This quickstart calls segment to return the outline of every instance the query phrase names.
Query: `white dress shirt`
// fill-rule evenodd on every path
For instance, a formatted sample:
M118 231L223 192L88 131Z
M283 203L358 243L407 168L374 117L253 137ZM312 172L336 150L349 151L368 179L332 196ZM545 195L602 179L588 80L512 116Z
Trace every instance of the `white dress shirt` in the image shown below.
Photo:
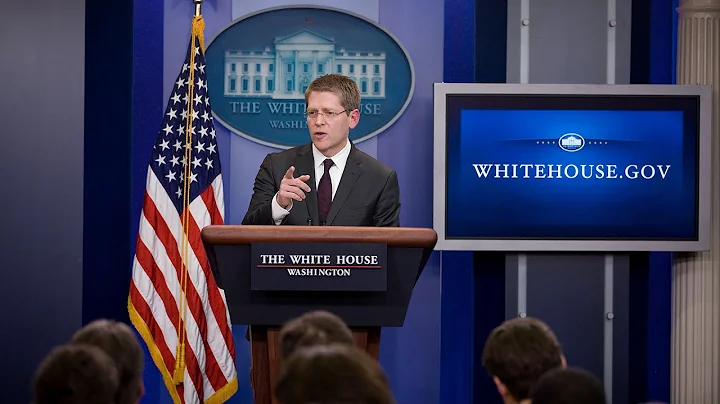
M334 164L329 170L329 174L331 179L332 191L332 196L333 200L346 165L351 148L351 144L348 139L344 148L330 158ZM316 190L324 172L324 167L323 163L327 158L313 144L312 149L314 162ZM287 209L283 209L277 201L277 192L272 200L272 216L276 225L280 225L282 221L289 213L293 206L293 200L291 199L290 204ZM302 176L303 173L296 173Z

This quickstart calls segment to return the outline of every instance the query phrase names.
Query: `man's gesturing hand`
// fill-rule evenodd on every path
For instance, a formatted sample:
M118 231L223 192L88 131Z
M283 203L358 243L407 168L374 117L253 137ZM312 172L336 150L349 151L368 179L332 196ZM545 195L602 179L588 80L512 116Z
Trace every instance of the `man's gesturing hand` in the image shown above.
M292 166L291 165L285 174L281 182L279 192L277 193L276 200L280 206L284 209L288 208L292 200L303 201L306 197L305 192L310 192L311 188L305 183L310 179L310 175L302 175L296 178L292 177L296 167Z

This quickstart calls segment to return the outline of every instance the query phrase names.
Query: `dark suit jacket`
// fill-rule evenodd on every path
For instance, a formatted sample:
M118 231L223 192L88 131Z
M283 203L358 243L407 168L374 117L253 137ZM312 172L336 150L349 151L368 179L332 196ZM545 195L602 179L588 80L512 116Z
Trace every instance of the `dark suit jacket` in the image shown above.
M399 214L400 210L398 178L395 171L351 145L349 156L329 212L325 225L348 226L360 226L399 227ZM319 225L314 162L311 143L280 152L268 154L261 165L255 180L253 193L248 210L242 222L245 225L273 225L271 200L278 191L283 177L290 166L295 166L295 177L307 174L311 177L307 182L312 191L306 194L306 199L301 202L293 200L293 206L281 225Z

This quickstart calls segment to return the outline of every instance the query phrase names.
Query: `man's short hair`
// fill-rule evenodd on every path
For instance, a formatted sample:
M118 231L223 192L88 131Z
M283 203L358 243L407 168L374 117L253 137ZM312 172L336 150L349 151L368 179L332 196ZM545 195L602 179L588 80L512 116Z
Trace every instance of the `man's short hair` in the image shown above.
M532 404L606 404L607 401L603 386L598 378L592 374L582 369L576 368L570 368L566 369L555 369L548 372L539 379L531 394Z
M70 344L54 348L41 363L36 372L33 385L33 404L103 404L114 403L116 393L119 386L119 375L113 360L102 350L94 346L79 344Z
M311 82L305 92L305 100L307 105L309 99L309 95L313 92L332 92L339 96L342 105L348 115L354 110L360 108L360 95L358 87L356 83L348 77L338 74L328 74L317 78Z
M516 318L505 322L493 330L486 341L482 359L483 365L491 376L496 377L505 385L512 397L519 401L529 398L530 391L541 376L549 370L562 367L562 352L561 347L555 335L545 323L535 318Z
M300 349L290 356L283 367L274 390L275 395L281 404L395 404L386 375L376 360L354 346L332 344L330 345L319 345Z
M144 357L142 349L131 328L124 323L105 319L100 319L90 323L78 331L71 339L71 343L76 343L92 345L101 349L113 359L119 371L120 386L116 400L116 404L135 404L142 393L142 376L144 364Z
M325 311L312 311L304 314L288 322L281 328L280 335L280 341L282 358L286 359L299 348L317 345L324 345L334 343L353 345L354 339L351 331L343 321L335 314Z

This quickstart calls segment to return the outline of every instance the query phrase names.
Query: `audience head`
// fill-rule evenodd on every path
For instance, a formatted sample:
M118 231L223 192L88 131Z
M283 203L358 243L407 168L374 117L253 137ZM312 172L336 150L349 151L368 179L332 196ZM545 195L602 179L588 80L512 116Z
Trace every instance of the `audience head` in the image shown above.
M274 390L276 398L282 404L395 404L394 399L390 390L386 375L377 362L354 346L337 344L313 346L296 350L286 361Z
M554 334L547 325L538 319L530 318L516 318L505 322L493 330L486 341L482 359L483 365L491 376L505 402L514 403L529 399L530 392L539 378L548 371L557 368L565 367L565 359L562 353L560 344Z
M78 331L71 339L71 343L92 345L101 349L113 359L119 372L119 379L120 385L116 399L116 404L137 404L144 393L143 376L144 359L142 349L131 328L124 323L102 319L90 323Z
M114 362L102 349L89 345L76 344L60 346L52 350L41 363L36 372L34 383L34 404L102 404L115 403L115 396L119 386L119 375Z
M603 386L597 377L584 370L576 368L569 369L558 369L552 370L543 375L537 383L531 394L531 399L533 404L606 404L606 398Z
M326 311L315 311L306 313L299 317L290 321L283 326L280 332L280 337L282 354L282 358L286 359L299 348L317 345L323 345L335 343L340 344L354 345L354 339L351 331L343 321L336 315Z

